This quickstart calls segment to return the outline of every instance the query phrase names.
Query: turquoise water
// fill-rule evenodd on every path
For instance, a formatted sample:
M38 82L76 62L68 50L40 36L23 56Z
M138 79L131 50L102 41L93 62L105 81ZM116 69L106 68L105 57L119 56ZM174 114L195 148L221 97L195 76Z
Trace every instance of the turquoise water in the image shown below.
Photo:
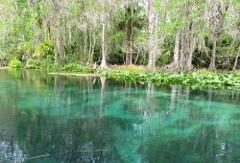
M21 72L1 70L0 75L0 162L8 163L15 162L58 163L74 163L79 162L88 163L97 162L116 163L195 163L209 162L211 163L240 162L240 91L204 89L200 90L173 86L165 87L155 86L150 83L146 85L139 85L135 83L127 83L91 77L72 77L50 76L43 72L33 71Z

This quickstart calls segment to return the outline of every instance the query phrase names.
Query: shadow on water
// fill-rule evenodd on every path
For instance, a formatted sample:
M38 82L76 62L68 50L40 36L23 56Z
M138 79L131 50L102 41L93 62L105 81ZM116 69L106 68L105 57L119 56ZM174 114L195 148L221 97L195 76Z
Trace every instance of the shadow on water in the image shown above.
M151 83L144 85L114 81L103 78L50 76L46 72L32 71L23 72L0 70L0 162L74 162L141 162L152 163L161 162L170 163L207 162L240 162L240 140L240 92L232 90L195 89L172 86L167 87L155 86Z

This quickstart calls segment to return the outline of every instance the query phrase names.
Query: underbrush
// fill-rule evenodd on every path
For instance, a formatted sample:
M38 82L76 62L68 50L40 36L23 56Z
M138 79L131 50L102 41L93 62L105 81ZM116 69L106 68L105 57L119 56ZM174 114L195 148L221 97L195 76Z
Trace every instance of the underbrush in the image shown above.
M24 68L25 69L41 69L42 67L41 62L36 60L28 60Z

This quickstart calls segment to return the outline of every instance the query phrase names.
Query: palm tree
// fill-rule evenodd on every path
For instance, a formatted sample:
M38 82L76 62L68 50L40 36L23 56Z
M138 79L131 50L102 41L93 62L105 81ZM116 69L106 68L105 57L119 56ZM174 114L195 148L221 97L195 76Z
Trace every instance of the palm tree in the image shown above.
M120 18L118 22L116 22L118 31L126 31L127 35L127 51L125 60L125 64L127 65L131 65L133 62L133 44L134 32L134 28L140 30L146 25L146 16L144 12L144 8L143 7L139 5L138 1L130 0L125 4L124 3L124 7L120 9L119 16Z

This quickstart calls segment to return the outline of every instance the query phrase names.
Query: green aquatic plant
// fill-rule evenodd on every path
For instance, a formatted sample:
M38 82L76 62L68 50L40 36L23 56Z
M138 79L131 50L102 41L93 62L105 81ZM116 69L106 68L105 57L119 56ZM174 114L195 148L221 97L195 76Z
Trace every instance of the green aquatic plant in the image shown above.
M236 73L230 73L220 72L222 73L214 72L183 72L179 73L159 72L138 72L132 71L110 70L106 70L101 72L102 76L118 80L137 81L141 83L152 82L158 84L183 85L182 86L202 87L223 88L236 88L240 89L240 74Z

